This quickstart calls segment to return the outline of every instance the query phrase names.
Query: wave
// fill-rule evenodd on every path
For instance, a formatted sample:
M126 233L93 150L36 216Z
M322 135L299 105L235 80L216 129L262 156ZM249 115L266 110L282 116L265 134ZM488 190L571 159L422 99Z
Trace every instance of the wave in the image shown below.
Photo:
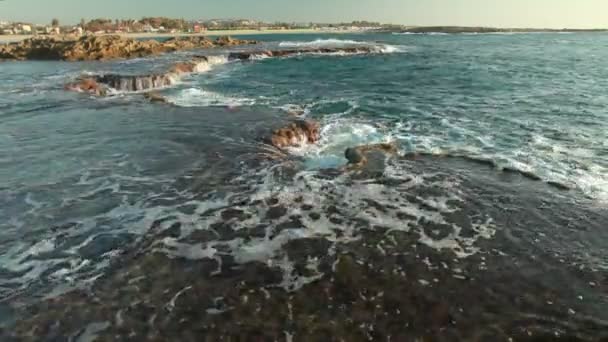
M196 63L194 72L201 73L210 71L213 67L224 64L228 63L228 58L224 55L215 55L211 56L204 56L204 59Z
M507 152L483 150L472 146L448 146L445 142L429 136L417 136L412 142L412 137L403 134L403 128L400 124L392 127L334 115L327 118L322 124L319 143L290 149L290 153L304 159L305 166L309 169L338 168L346 164L344 152L349 147L393 141L397 141L402 147L401 156L406 159L427 158L455 158L486 166L499 172L517 174L530 180L542 182L558 190L567 191L579 191L592 200L602 203L608 203L608 170L598 165L572 168L572 159L562 163L564 150L553 143L554 152L540 150ZM592 158L589 151L570 151L581 158ZM524 161L516 156L528 156Z
M299 48L306 47L317 48L326 47L331 47L350 46L357 45L366 46L370 44L367 42L350 40L332 39L316 39L318 40L304 42L300 41L286 41L279 43L280 48L281 47Z
M233 107L254 105L256 101L252 99L226 96L219 93L196 88L189 88L180 91L177 95L168 96L167 99L168 102L181 107Z
M456 32L452 33L442 32L392 32L391 35L428 35L432 36L449 35L521 35L544 34L573 34L573 32L569 32L567 31L563 32L539 31L512 31L514 32L506 31L499 31L495 32Z
M392 35L424 35L437 36L450 35L450 33L440 32L392 32Z
M286 41L279 43L279 47L292 48L306 48L310 49L333 48L341 48L356 47L369 48L372 52L383 53L393 53L406 52L408 47L394 45L374 43L373 42L349 40L333 39L318 39L313 41Z
M404 48L392 46L356 46L352 47L335 47L313 48L302 48L294 49L274 50L242 52L233 52L228 55L228 61L250 61L271 58L279 58L296 56L309 55L338 56L363 55L367 54L386 53L405 52Z

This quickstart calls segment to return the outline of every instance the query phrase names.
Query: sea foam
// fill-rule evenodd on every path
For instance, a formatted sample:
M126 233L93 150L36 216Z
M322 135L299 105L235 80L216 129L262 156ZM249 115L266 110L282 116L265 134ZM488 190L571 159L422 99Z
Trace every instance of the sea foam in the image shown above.
M207 107L226 106L231 107L252 105L256 103L254 99L239 97L231 97L219 93L196 88L188 88L179 91L176 95L170 95L167 97L169 102L178 106L185 107Z

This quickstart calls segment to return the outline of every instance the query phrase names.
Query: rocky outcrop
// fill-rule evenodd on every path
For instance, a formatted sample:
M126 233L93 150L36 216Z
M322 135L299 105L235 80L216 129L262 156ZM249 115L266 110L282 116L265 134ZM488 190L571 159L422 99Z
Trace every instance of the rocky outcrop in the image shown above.
M266 50L243 52L234 52L229 54L228 59L231 60L253 60L258 58L271 57L283 57L301 54L366 54L376 52L372 47L344 47L340 48L336 47L337 48L318 48L298 49L272 50Z
M127 75L109 74L83 77L75 82L66 86L67 90L86 92L94 95L101 96L114 92L139 92L162 88L172 85L185 74L204 71L217 62L218 57L200 55L189 61L175 63L166 73L145 75ZM313 53L327 54L338 53L373 53L372 47L350 47L348 48L325 48L266 51L240 52L230 53L227 58L230 61L242 61L251 60L262 57L281 57L300 54ZM204 46L228 46L241 44L256 43L252 41L245 41L237 40L227 37L217 39L213 41L203 37L172 38L162 43L156 42L150 43L157 49L159 45L172 51ZM70 52L72 57L79 54L78 50ZM224 59L220 58L220 62L225 62L225 56Z
M320 126L318 122L310 120L297 120L282 128L273 131L270 137L266 139L266 143L267 143L277 148L282 149L290 147L297 147L315 143L319 140L320 136L320 131L319 133Z
M99 96L104 96L111 92L139 92L163 88L171 85L178 81L183 75L194 72L207 63L208 59L202 55L193 60L188 62L180 62L173 65L168 72L160 74L138 75L128 75L110 74L90 76L85 76L66 86L65 90L84 92Z
M155 40L140 41L115 35L113 36L84 36L77 39L70 37L45 37L41 38L35 37L0 47L0 60L60 60L73 61L96 60L105 60L121 58L135 58L180 50L254 44L255 41L233 39L229 37L222 37L212 40L205 37L185 37L173 38L162 42Z
M358 167L363 166L368 163L368 154L373 152L377 152L385 154L398 154L398 149L397 145L394 141L390 143L383 143L367 145L363 145L346 149L345 154L345 158L347 159L350 166Z

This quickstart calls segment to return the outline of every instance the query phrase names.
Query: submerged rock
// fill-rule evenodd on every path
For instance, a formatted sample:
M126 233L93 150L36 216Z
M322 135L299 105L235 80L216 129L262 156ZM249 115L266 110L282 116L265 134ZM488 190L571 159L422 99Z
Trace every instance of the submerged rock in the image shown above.
M271 135L266 142L273 146L281 149L289 147L296 147L315 143L319 140L320 136L319 130L320 126L318 122L309 120L298 120L291 123L285 127L273 131Z
M397 145L394 141L390 143L383 143L368 145L363 145L346 149L345 153L345 157L348 161L349 165L356 166L361 166L366 165L368 161L367 154L373 152L380 152L384 154L396 154L398 151Z
M228 46L255 44L255 41L233 39L229 37L221 37L214 41L204 37L185 37L173 38L163 42L155 40L142 41L115 35L109 36L84 36L77 39L70 37L35 37L0 47L0 60L61 60L72 61L95 60L104 60L120 58L135 58L187 49L208 48L219 46Z
M150 92L144 93L144 98L150 101L151 102L163 103L167 103L168 102L166 98L158 92L154 91Z

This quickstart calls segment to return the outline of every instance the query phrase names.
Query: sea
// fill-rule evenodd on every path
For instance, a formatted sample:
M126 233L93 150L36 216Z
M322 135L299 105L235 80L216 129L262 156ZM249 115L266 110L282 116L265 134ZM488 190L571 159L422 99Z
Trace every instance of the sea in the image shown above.
M180 52L130 60L82 62L36 61L0 63L0 334L2 341L595 341L608 340L608 33L562 33L498 34L274 34L242 37L261 41L259 45ZM138 75L162 72L175 63L203 54L214 57L208 66L159 91L168 103L151 103L138 92L117 91L102 97L64 90L65 85L83 75L115 74ZM318 143L280 150L264 144L264 138L290 121L317 120L321 128ZM321 52L230 62L226 56L233 51L340 48L365 46L365 52ZM397 155L376 154L360 169L347 167L344 152L349 147L388 142L398 144Z

